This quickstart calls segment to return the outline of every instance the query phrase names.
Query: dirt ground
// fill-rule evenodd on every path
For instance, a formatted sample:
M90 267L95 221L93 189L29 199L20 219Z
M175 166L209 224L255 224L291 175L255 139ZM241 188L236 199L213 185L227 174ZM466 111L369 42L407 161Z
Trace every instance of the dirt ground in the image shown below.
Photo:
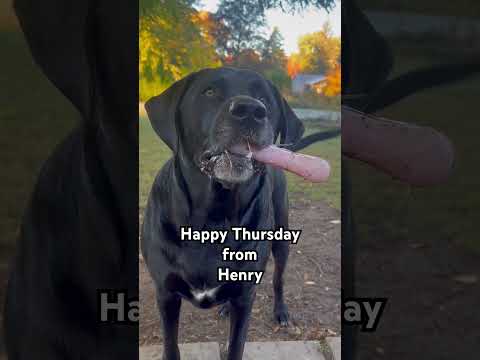
M421 358L426 360L471 359L478 359L478 352L472 353L480 345L478 302L480 298L479 275L479 256L463 248L453 239L419 237L410 233L407 238L399 238L374 236L358 239L357 284L357 295L366 297L371 296L381 296L389 299L377 331L373 333L360 333L358 340L358 360L411 359L419 358L419 349L426 349Z
M306 340L317 340L340 333L341 259L341 235L340 212L319 201L298 200L291 202L290 217L290 229L304 229L297 245L292 245L285 280L285 297L289 308L291 319L288 328L281 328L273 321L273 294L272 285L273 263L270 259L264 278L259 286L251 320L248 341ZM218 309L201 310L184 301L182 306L180 330L180 343L214 341L225 345L228 335L228 319L220 318L217 313ZM140 345L160 344L162 340L153 284L142 259L140 263Z

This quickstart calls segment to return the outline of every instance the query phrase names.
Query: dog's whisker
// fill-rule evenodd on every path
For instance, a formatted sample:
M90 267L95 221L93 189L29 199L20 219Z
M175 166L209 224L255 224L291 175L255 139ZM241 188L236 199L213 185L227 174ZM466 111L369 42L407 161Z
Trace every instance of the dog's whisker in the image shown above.
M230 174L232 177L233 171L233 164L229 155L229 153L226 149L225 152L225 153L229 161L230 167Z

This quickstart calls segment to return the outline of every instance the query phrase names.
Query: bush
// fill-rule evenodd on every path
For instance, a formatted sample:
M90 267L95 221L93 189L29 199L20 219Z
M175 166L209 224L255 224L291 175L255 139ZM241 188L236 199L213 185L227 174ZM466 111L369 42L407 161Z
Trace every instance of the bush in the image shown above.
M307 91L300 95L292 93L290 89L284 90L282 92L285 98L291 107L302 108L309 108L325 110L336 111L340 111L341 100L341 96L329 97L323 96L311 91Z
M264 76L268 79L281 91L288 91L291 87L291 80L285 70L281 69L269 69L265 71Z

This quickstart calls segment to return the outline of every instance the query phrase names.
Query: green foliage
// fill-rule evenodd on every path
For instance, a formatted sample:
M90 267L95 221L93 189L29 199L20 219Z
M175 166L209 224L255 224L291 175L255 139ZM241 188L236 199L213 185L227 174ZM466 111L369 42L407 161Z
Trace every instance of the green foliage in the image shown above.
M140 2L141 14L139 28L140 44L139 73L140 77L139 81L140 99L145 100L154 95L158 94L171 84L191 72L207 67L220 66L213 44L202 35L201 29L202 25L198 18L198 13L192 6L193 1L185 0L164 0L155 2L151 1L144 1Z
M298 41L299 53L292 55L292 62L298 64L299 72L308 73L320 73L325 74L328 72L333 70L340 61L341 42L340 38L333 36L330 24L327 21L324 25L321 31L316 32L302 36Z
M222 0L215 15L215 20L223 25L217 29L215 34L217 51L223 58L239 56L244 49L258 49L264 40L261 29L266 25L266 20L264 12L258 5L258 0Z
M161 8L168 9L168 11L172 11L177 7L190 7L190 9L194 5L198 4L199 0L139 0L139 13L140 17L147 17L157 12Z
M284 68L275 68L271 69L267 69L263 74L266 78L270 80L279 90L284 91L291 88L291 80Z
M270 38L265 39L261 48L261 55L263 66L262 74L281 90L285 90L291 86L291 80L286 71L287 56L286 55L283 48L283 38L278 28L276 26L269 37Z
M215 15L215 19L221 26L217 27L215 33L217 52L225 59L238 57L240 53L246 49L252 49L258 51L262 51L262 46L270 41L277 42L281 41L281 36L277 29L267 41L262 34L262 28L266 25L265 10L273 8L279 8L286 12L294 12L303 10L310 5L328 10L334 9L335 0L231 0L221 0L217 11Z
M188 74L202 68L219 66L223 63L227 65L249 68L262 74L281 89L289 89L291 81L286 71L287 58L283 49L283 39L277 27L267 37L263 33L266 24L265 10L272 7L281 7L285 10L296 11L312 5L330 9L334 2L329 0L307 1L280 0L268 1L246 0L221 0L217 13L211 14L195 10L194 5L198 5L199 0L141 0L139 5L140 21L139 29L140 39L139 79L140 99L145 100L160 93L171 84ZM331 49L312 35L312 38L304 38L304 49L311 48L320 49L301 60L306 64L305 68L313 70L328 68L326 64L330 64ZM330 39L330 34L326 34L324 42ZM315 56L324 57L316 60Z
M252 49L244 49L236 56L227 61L228 65L237 67L242 68L247 68L261 73L263 69L263 64L261 59L259 53Z
M277 26L274 28L269 38L265 39L262 44L260 52L261 54L262 60L265 64L273 67L277 67L284 68L286 64L286 56L283 47L283 42L284 40Z
M311 91L306 91L301 94L295 94L290 91L285 89L283 92L284 97L291 106L297 108L307 108L323 110L339 111L341 104L341 96L329 97L323 96Z
M290 87L291 81L286 71L286 64L287 58L283 49L283 39L278 29L279 28L274 28L271 34L268 38L264 38L259 42L257 50L249 48L240 50L239 54L234 57L233 56L227 60L228 65L229 65L241 68L246 68L258 72L274 83L279 89L286 89Z
M310 6L325 9L328 11L332 10L336 5L334 0L258 0L259 6L265 9L279 8L283 11L292 13L300 11Z

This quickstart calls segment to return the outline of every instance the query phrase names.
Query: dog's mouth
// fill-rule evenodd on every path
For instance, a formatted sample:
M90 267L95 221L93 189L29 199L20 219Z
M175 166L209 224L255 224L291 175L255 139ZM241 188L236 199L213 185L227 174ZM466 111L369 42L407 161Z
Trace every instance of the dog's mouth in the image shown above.
M252 143L247 140L243 139L241 141L221 149L214 151L207 151L203 153L200 162L200 168L203 173L210 177L215 179L224 184L235 184L247 181L254 173L263 170L263 165L253 159L253 152L261 148L260 146Z

